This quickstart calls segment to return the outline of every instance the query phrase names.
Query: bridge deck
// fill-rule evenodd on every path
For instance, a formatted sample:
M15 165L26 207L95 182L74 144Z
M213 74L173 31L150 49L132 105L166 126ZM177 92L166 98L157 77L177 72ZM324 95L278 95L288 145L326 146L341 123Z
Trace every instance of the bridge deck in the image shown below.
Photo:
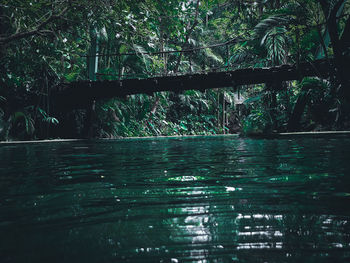
M324 78L328 78L330 67L326 60L317 60L311 63L306 62L302 63L298 67L295 65L284 65L276 67L266 68L248 68L222 72L200 73L185 75L178 75L155 77L143 79L130 79L107 81L85 81L66 83L59 86L52 93L55 105L59 106L62 105L65 109L72 108L84 108L93 100L116 97L124 97L127 95L144 93L152 95L154 92L167 91L172 91L176 92L194 89L204 91L205 89L231 87L237 87L243 85L266 83L278 83L282 81L287 81L301 79L306 76L318 76Z

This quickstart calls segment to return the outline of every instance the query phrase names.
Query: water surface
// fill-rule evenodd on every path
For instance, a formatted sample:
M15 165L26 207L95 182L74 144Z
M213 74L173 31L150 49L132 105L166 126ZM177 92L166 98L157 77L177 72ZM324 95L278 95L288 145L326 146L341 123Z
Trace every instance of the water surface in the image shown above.
M270 140L223 137L201 137L197 138L184 138L30 144L0 146L0 262L298 262L350 262L350 138L326 139L307 138Z

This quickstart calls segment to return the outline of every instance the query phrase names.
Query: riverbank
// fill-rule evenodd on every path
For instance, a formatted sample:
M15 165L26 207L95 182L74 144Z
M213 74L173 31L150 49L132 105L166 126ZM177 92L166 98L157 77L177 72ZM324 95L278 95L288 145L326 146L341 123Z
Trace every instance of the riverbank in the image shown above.
M48 143L73 142L95 140L103 141L116 140L127 140L142 139L177 138L189 138L206 137L210 136L215 137L242 137L251 138L272 139L287 138L310 137L337 137L341 136L350 137L350 131L318 131L316 132L292 132L284 133L262 134L252 134L244 136L240 134L229 134L207 135L192 135L158 136L132 137L123 137L112 139L105 138L89 139L56 139L21 141L0 141L0 145L20 144L41 143Z
M241 135L237 134L220 134L216 135L185 135L163 136L154 136L134 137L130 137L108 138L104 138L82 139L55 139L39 140L17 141L0 141L0 145L15 144L21 144L40 143L47 143L64 142L68 142L89 141L106 141L125 140L146 139L176 138L187 138L206 137L210 136L215 137L238 137Z
M86 141L86 139L49 139L45 140L39 140L21 141L0 141L0 145L17 144L22 144L39 143L44 143L61 142L73 142L82 141Z
M343 136L350 136L350 131L317 131L313 132L293 132L281 133L261 134L251 134L244 137L253 138L268 138L272 139L283 138L293 138L306 136L307 137L325 137L336 136L334 137Z

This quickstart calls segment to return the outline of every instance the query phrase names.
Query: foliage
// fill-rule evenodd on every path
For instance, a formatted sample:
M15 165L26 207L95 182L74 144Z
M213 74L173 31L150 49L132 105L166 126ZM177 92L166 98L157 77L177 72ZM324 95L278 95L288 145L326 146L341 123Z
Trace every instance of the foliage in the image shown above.
M318 53L328 57L338 53L335 45L323 40L323 33L341 2L345 2L343 14L349 14L349 2L345 1L252 1L220 0L207 1L199 0L187 1L183 0L165 1L86 1L17 1L3 0L0 5L0 139L42 138L61 135L54 132L68 122L62 114L50 106L51 90L57 83L87 80L88 65L86 56L92 49L94 37L98 38L98 79L105 80L123 78L146 77L163 74L184 73L191 71L206 71L281 65L313 60ZM118 98L97 102L96 136L106 137L193 134L215 134L234 130L233 126L242 126L245 133L284 131L299 96L307 89L311 98L305 110L303 122L313 122L330 127L346 119L346 102L343 97L344 89L339 89L344 83L335 69L328 80L305 79L300 82L277 83L273 89L263 85L241 87L241 93L234 87L222 90L188 91L179 94L171 93L157 93L152 97L143 94L130 96L125 99ZM239 92L246 100L245 113L239 115L237 98ZM348 17L339 18L338 33L343 33ZM192 52L163 54L158 51L180 51L192 48ZM315 113L321 109L326 118L321 118ZM228 47L213 44L230 41ZM325 53L316 52L326 45ZM210 46L204 49L197 49L204 46Z
M252 112L244 119L243 124L243 132L245 135L249 135L260 134L269 132L269 126L270 128L272 124L272 120L271 117L266 111L256 110L252 110Z
M303 119L302 121L306 127L311 124L310 123L327 125L327 123L330 123L330 120L336 120L340 114L336 101L334 106L332 106L332 98L330 93L331 89L331 84L329 81L318 78L304 78L302 82L299 84L301 91L308 93L309 99L307 105L308 109L304 113Z

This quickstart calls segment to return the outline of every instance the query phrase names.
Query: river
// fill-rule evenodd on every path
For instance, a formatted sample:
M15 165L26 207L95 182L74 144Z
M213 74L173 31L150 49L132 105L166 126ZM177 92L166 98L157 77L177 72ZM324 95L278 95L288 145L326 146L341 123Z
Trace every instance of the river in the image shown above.
M269 262L350 262L350 138L243 139L236 137L198 137L192 138L172 138L40 143L0 145L0 262Z

